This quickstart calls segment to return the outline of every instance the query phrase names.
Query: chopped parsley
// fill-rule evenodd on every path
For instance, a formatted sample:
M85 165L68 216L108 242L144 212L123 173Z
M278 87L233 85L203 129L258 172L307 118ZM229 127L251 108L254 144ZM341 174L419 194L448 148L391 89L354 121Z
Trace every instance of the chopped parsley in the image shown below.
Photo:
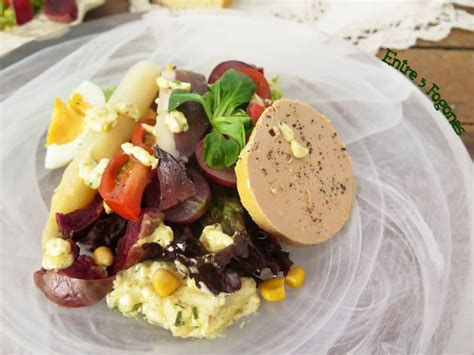
M194 319L198 319L199 317L198 311L197 307L192 307L192 311L193 317Z
M174 325L177 326L183 326L185 324L183 320L182 322L182 311L178 311L175 321Z

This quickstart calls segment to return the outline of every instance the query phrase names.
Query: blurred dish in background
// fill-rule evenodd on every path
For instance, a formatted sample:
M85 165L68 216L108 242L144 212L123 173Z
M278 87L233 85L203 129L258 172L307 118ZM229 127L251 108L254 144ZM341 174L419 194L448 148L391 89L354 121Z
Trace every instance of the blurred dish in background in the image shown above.
M105 0L3 0L0 4L0 57L26 43L36 40L42 40L60 36L68 31L69 26L78 24L82 22L85 15L88 11L104 4Z

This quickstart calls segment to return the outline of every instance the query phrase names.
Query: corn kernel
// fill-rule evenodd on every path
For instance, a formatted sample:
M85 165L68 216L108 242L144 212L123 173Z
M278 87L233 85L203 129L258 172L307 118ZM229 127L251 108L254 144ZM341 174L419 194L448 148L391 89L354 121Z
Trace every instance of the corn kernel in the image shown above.
M276 277L278 278L273 278L265 280L260 286L260 290L262 297L266 300L270 302L275 302L283 300L286 296L285 289L284 278L280 277Z
M304 284L305 280L305 272L303 268L301 267L292 267L285 278L286 282L290 287L294 288L298 288L302 286Z
M93 256L95 263L100 266L108 266L112 265L114 258L114 256L112 252L109 248L105 246L101 246L94 251Z
M162 297L166 297L172 294L179 288L180 284L180 279L172 273L165 269L158 269L154 274L152 280L153 287L158 295Z

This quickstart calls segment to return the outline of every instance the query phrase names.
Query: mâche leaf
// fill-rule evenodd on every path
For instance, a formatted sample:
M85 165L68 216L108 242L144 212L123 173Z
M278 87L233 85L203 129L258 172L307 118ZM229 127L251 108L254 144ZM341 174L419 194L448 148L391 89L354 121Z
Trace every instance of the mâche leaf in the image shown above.
M186 102L192 101L193 102L197 102L201 104L205 110L209 118L211 113L203 98L200 94L196 93L191 93L185 90L179 89L173 91L170 97L169 102L168 111L172 111L177 109L181 105Z
M246 136L252 127L252 120L242 108L242 106L250 102L256 90L256 86L252 79L244 74L231 69L226 72L222 76L217 82L210 86L210 90L203 96L196 93L191 93L184 90L174 90L171 95L169 102L169 111L176 109L185 102L191 101L200 103L203 107L214 130L205 137L204 160L206 164L215 169L222 169L232 166L236 161L240 152L246 144Z
M219 131L219 133L226 135L236 141L240 147L240 151L244 147L246 138L244 124L241 116L222 116L214 119L214 125L215 129Z
M206 136L204 140L204 160L212 169L221 169L232 166L237 159L241 149L238 143L234 140L226 137L214 129L213 131Z
M221 116L231 116L240 105L250 102L256 90L256 85L248 76L232 69L224 73L224 74L216 83L211 86L210 91L206 95L214 95L213 110L213 118Z

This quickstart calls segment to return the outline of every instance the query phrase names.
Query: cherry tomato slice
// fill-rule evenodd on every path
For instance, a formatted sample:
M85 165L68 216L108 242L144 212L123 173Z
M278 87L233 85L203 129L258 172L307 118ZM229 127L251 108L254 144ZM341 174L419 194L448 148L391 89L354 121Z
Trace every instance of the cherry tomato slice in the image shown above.
M259 104L255 102L251 102L248 106L247 108L247 112L249 116L250 116L252 120L254 125L255 125L262 114L264 112L265 108Z
M256 94L264 100L271 100L271 91L270 86L264 75L258 71L252 68L236 68L237 71L245 74L253 80L257 87L256 90Z
M129 157L120 149L111 160L103 174L99 188L99 193L107 204L115 213L128 220L134 221L138 220L140 214L141 200L145 188L151 180L150 168L143 165L133 157Z
M147 124L151 126L154 126L156 121L153 119L148 119L137 123L134 130L132 137L131 142L134 145L139 146L145 149L151 154L153 154L153 152L152 148L149 143L150 143L147 136L148 132L144 129L143 124Z

